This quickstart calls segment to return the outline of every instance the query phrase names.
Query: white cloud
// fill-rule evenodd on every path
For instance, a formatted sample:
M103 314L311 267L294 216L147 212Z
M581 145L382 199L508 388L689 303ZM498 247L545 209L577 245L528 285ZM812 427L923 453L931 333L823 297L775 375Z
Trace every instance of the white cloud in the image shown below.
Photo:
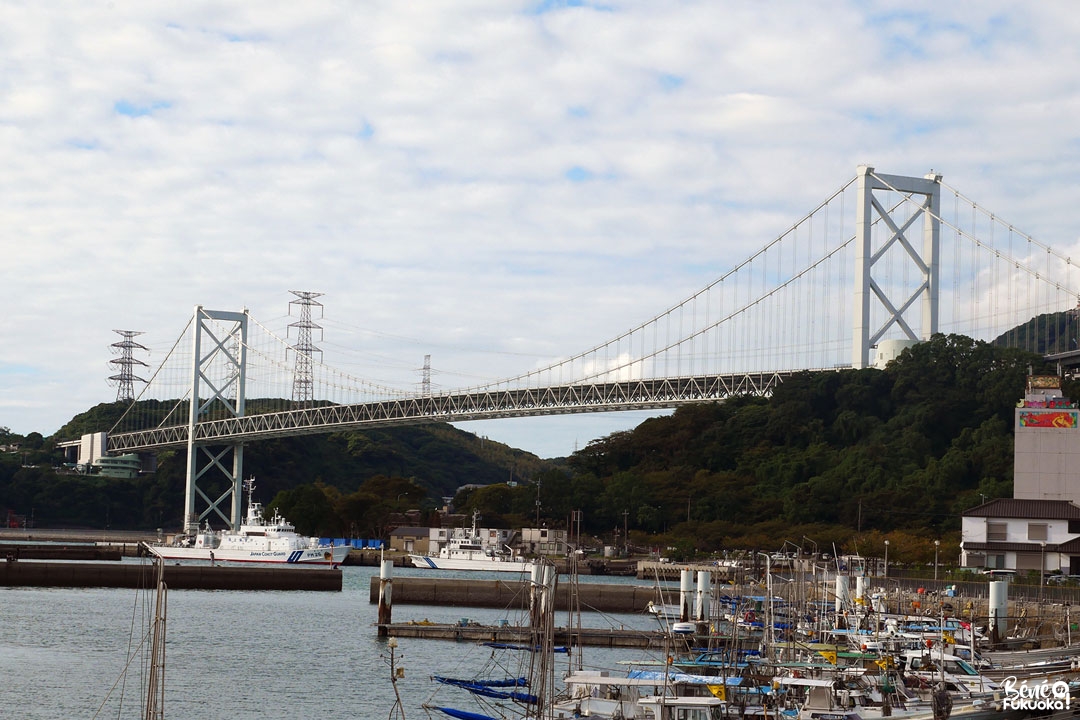
M138 329L159 358L176 338L195 305L239 310L286 324L290 288L325 291L327 353L380 379L414 388L424 353L430 352L446 388L515 374L600 343L702 287L787 228L867 162L888 173L920 175L934 167L950 183L1052 246L1075 243L1079 19L1068 2L848 3L823 6L808 3L617 2L577 7L531 2L326 2L295 3L8 3L0 8L0 121L2 245L0 333L0 425L50 434L73 414L114 396L105 383L113 328ZM572 451L569 437L540 418L525 447L550 456Z

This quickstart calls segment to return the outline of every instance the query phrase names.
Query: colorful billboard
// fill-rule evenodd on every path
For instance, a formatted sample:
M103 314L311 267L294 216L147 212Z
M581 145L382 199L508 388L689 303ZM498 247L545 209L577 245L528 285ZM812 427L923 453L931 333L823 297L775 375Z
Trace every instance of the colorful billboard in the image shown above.
M1080 425L1080 413L1074 411L1028 412L1019 412L1020 427L1058 428L1075 429Z

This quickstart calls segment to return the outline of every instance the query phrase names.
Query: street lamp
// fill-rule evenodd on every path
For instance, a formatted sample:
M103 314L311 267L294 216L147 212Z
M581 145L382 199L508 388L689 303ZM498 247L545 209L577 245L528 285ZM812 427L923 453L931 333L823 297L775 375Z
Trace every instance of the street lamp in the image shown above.
M884 576L887 580L888 576L888 552L890 541L886 539L884 542L885 551L884 549Z
M934 573L934 580L937 581L938 579L938 557L940 544L940 540L934 540L935 550Z

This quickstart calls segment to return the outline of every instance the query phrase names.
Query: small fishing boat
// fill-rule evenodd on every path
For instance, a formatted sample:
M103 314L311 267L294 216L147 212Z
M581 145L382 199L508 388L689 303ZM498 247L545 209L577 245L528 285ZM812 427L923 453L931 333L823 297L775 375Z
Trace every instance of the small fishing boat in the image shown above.
M172 544L147 544L148 550L157 557L167 560L188 560L319 565L338 566L350 552L349 546L337 546L321 543L319 538L303 536L297 533L294 526L277 513L268 519L264 517L262 505L252 500L254 485L253 480L247 480L248 504L246 517L238 531L227 530L217 531L210 528L208 523L195 534L178 536Z

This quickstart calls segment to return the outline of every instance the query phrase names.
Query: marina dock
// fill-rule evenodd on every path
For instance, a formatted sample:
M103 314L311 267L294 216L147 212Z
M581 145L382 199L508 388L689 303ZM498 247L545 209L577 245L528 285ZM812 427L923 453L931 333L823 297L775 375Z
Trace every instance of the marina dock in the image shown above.
M417 604L459 607L479 607L525 609L528 605L527 584L516 577L511 580L473 580L432 576L428 577L403 577L393 579L393 604ZM657 600L656 587L618 584L580 583L577 593L582 610L629 613L644 612L650 601ZM559 586L555 596L555 610L567 610L570 605L570 585L564 584ZM378 604L380 577L374 576L370 580L369 599L372 604Z
M342 591L342 573L340 569L316 568L165 564L165 581L170 589ZM0 586L144 588L153 587L156 581L155 564L33 561L0 561Z
M474 643L493 642L515 644L528 644L534 640L530 628L517 626L494 626L469 623L455 624L435 624L424 622L390 624L386 626L388 636L400 638L435 639ZM569 631L565 628L556 628L554 639L555 645L618 648L662 649L670 647L671 637L659 631L583 628Z

